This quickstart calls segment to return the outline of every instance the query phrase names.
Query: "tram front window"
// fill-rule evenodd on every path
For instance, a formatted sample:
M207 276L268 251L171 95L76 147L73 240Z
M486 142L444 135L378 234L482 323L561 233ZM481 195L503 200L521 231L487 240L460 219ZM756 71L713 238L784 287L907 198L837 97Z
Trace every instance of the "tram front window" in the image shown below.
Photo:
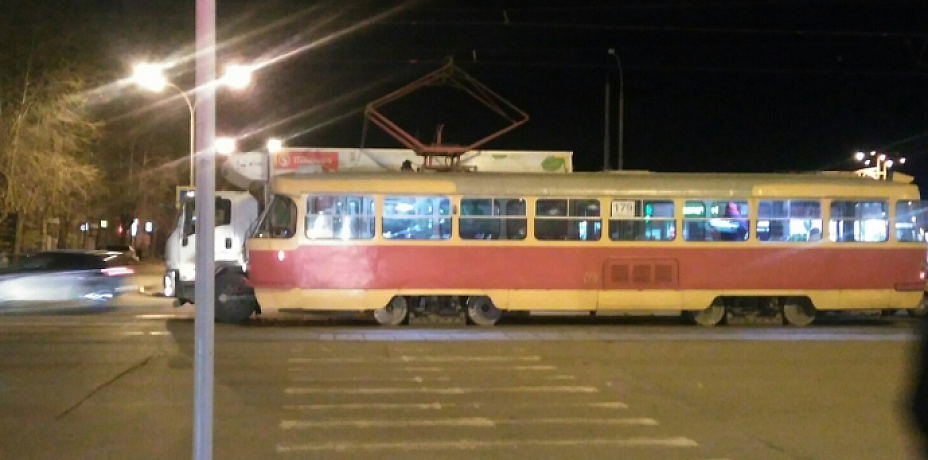
M295 233L296 227L297 209L295 203L289 198L285 196L275 196L263 215L252 235L253 238L291 238Z

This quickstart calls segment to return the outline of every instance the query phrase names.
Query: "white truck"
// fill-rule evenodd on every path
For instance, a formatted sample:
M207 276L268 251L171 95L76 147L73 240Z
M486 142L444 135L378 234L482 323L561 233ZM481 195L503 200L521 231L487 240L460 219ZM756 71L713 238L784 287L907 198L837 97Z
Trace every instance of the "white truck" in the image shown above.
M415 166L423 161L413 151L406 149L312 148L285 148L273 153L255 152L238 154L228 158L222 166L221 173L232 184L244 190L255 190L267 183L268 178L279 174L349 170L362 171L399 170L407 159ZM195 196L189 192L179 200L179 210L174 227L166 242L165 255L166 270L163 279L163 292L166 297L176 297L175 307L194 302L196 273L195 269L196 231ZM217 274L227 270L240 270L244 261L244 242L259 213L259 199L246 191L216 191L215 244L214 252ZM461 165L472 171L569 173L573 170L571 151L533 151L479 150L466 153L461 158Z
M194 302L195 288L196 214L194 194L190 193L181 200L180 207L174 228L167 239L165 254L166 270L163 279L163 291L165 296L177 298L176 306ZM214 254L217 271L232 266L242 267L243 262L243 245L250 226L256 220L258 213L258 200L246 191L217 191L215 201L216 216L215 221L215 241Z

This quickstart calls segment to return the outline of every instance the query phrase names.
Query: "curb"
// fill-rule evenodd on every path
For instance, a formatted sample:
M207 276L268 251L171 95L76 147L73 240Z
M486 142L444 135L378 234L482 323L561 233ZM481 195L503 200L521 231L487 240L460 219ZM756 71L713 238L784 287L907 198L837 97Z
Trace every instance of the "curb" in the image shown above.
M143 295L154 297L164 297L163 291L161 291L161 286L157 285L148 285L146 286L144 285L139 287L139 293Z

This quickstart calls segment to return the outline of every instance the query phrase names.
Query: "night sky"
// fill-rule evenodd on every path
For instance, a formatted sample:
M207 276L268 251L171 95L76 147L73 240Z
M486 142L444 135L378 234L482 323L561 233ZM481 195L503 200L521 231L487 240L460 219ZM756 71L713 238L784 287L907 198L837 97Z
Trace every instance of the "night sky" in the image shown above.
M763 172L858 168L850 158L855 150L877 150L908 158L901 170L928 187L928 3L920 1L662 1L425 1L398 3L391 10L386 2L304 1L255 2L219 0L220 61L266 62L248 95L219 94L219 134L242 136L244 148L257 148L269 137L285 137L290 146L402 147L373 125L364 130L363 106L436 69L449 57L463 70L531 116L527 124L482 147L492 149L571 150L577 170L602 170L604 161L605 83L610 81L610 167L615 169L619 72L615 58L606 52L613 47L622 62L625 170ZM495 130L496 116L449 88L432 88L391 104L390 116L425 142L432 141L437 125L444 124L444 142L466 144ZM121 2L124 14L161 14L130 0Z

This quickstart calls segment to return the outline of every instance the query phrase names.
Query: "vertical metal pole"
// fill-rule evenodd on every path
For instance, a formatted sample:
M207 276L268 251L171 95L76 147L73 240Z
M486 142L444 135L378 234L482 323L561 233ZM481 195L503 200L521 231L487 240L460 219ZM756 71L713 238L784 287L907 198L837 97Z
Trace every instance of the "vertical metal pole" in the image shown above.
M604 143L603 150L604 148L603 161L603 171L609 171L609 164L610 132L611 128L609 119L610 111L610 85L609 76L607 72L605 82L605 101L604 118L605 122L604 137Z
M618 160L617 169L621 171L624 167L624 124L624 79L622 66L618 54L615 54L619 72L619 87L618 110Z
M195 186L195 168L196 146L195 142L196 136L196 124L195 109L192 104L189 105L190 113L190 128L189 165L189 186Z
M619 56L614 48L609 48L607 53L614 57L618 71L619 82L618 99L618 136L617 141L618 145L617 152L617 169L621 171L624 167L624 128L623 124L624 120L624 78L622 64Z
M196 232L195 331L194 358L195 364L194 379L193 460L208 460L212 459L213 443L214 309L215 272L214 253L215 206L215 78L216 71L215 56L215 0L196 0L196 100L200 105L195 114L196 152L203 152L197 156L196 207L197 228Z

